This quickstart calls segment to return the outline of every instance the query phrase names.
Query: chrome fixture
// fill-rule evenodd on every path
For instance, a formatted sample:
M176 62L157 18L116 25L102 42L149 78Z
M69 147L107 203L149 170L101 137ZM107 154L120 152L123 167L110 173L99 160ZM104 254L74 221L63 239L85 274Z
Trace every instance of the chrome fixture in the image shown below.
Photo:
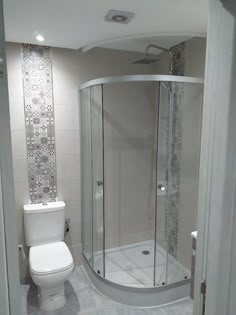
M99 180L96 182L98 187L103 185L103 181L101 180Z
M131 12L120 11L116 10L111 10L106 14L105 19L105 21L108 22L113 22L123 24L127 24L131 21L135 14Z
M66 235L70 230L70 218L66 218L65 221L65 231L64 235Z
M161 191L163 192L166 191L166 187L164 185L160 184L158 187L160 190Z
M21 244L19 244L18 247L18 249L22 256L22 260L25 261L26 257L25 250L24 251L24 246Z
M169 49L159 46L153 44L149 44L146 48L144 58L140 59L141 60L137 60L131 63L136 64L148 64L152 63L157 62L160 60L156 58L155 59L151 58L150 57L149 51L152 47L153 48L168 52L170 56L170 65L169 74L171 75L173 71L173 55L170 49Z

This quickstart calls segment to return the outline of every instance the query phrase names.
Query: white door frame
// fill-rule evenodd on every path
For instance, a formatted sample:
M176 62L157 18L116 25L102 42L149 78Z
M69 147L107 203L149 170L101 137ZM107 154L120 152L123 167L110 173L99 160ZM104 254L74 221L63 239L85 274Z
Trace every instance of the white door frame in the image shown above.
M235 315L236 309L236 185L236 31L236 0L209 0L209 12L205 88L201 153L200 171L199 202L198 206L199 212L199 217L195 291L194 315L201 315L201 305L200 282L206 279L207 283L205 315Z
M3 12L3 5L2 0L0 0L0 84L0 171L1 175L0 196L0 313L6 315L20 315L20 296L19 275L19 271L17 239L17 229L15 207L15 200L13 176L12 154L11 149L11 137L10 122L9 107L8 88L6 64L4 27Z
M5 232L4 222L3 205L2 194L1 165L0 166L0 253L2 253L0 256L0 293L1 291L0 298L1 312L3 312L3 314L9 315L10 308L9 305L9 296L8 287L7 266L7 262L5 253L6 253Z

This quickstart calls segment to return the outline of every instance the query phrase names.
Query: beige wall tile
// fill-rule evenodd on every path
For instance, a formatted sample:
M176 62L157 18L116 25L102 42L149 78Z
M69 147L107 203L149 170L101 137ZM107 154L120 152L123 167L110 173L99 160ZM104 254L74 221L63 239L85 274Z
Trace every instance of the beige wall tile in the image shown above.
M63 154L67 154L78 155L80 150L80 135L78 130L74 131L75 130L56 130L56 145L57 155L59 156Z
M25 131L25 127L24 112L24 106L23 101L18 100L20 101L16 102L11 102L10 105L10 116L11 130L14 131Z
M25 131L20 131L16 130L18 131L12 131L12 137L11 135L12 143L12 147L13 159L21 157L21 158L25 158L27 157L26 146L26 138Z
M58 200L63 200L67 203L69 201L76 201L80 202L80 180L76 180L74 181L70 180L66 180L59 178L58 179Z
M57 173L58 179L61 179L65 181L79 181L80 179L80 159L79 155L59 154L58 153L57 160Z
M70 130L72 131L79 130L79 113L78 104L76 105L71 106L65 105L55 106L55 126L56 130Z
M26 158L16 157L17 158L13 158L13 162L14 180L16 182L26 182L28 181L27 174L27 160Z

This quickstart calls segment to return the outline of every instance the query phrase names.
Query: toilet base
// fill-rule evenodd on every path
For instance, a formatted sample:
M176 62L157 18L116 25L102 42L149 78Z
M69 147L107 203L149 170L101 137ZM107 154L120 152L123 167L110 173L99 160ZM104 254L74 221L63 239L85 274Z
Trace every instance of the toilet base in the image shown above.
M38 297L40 309L45 311L49 311L54 310L60 308L64 306L66 302L65 294L64 283L63 284L63 285L53 288L42 288L38 287Z

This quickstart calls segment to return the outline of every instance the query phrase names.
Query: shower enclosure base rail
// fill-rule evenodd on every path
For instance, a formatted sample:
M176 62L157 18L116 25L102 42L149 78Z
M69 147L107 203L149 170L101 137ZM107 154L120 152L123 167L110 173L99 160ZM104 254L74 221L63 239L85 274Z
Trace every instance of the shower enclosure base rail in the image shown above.
M120 303L129 305L137 307L153 307L171 303L189 297L190 291L190 279L179 281L176 283L165 285L165 286L149 288L138 288L125 286L113 283L103 277L95 272L90 265L84 254L83 257L83 261L85 269L88 275L90 280L96 289L105 296Z

